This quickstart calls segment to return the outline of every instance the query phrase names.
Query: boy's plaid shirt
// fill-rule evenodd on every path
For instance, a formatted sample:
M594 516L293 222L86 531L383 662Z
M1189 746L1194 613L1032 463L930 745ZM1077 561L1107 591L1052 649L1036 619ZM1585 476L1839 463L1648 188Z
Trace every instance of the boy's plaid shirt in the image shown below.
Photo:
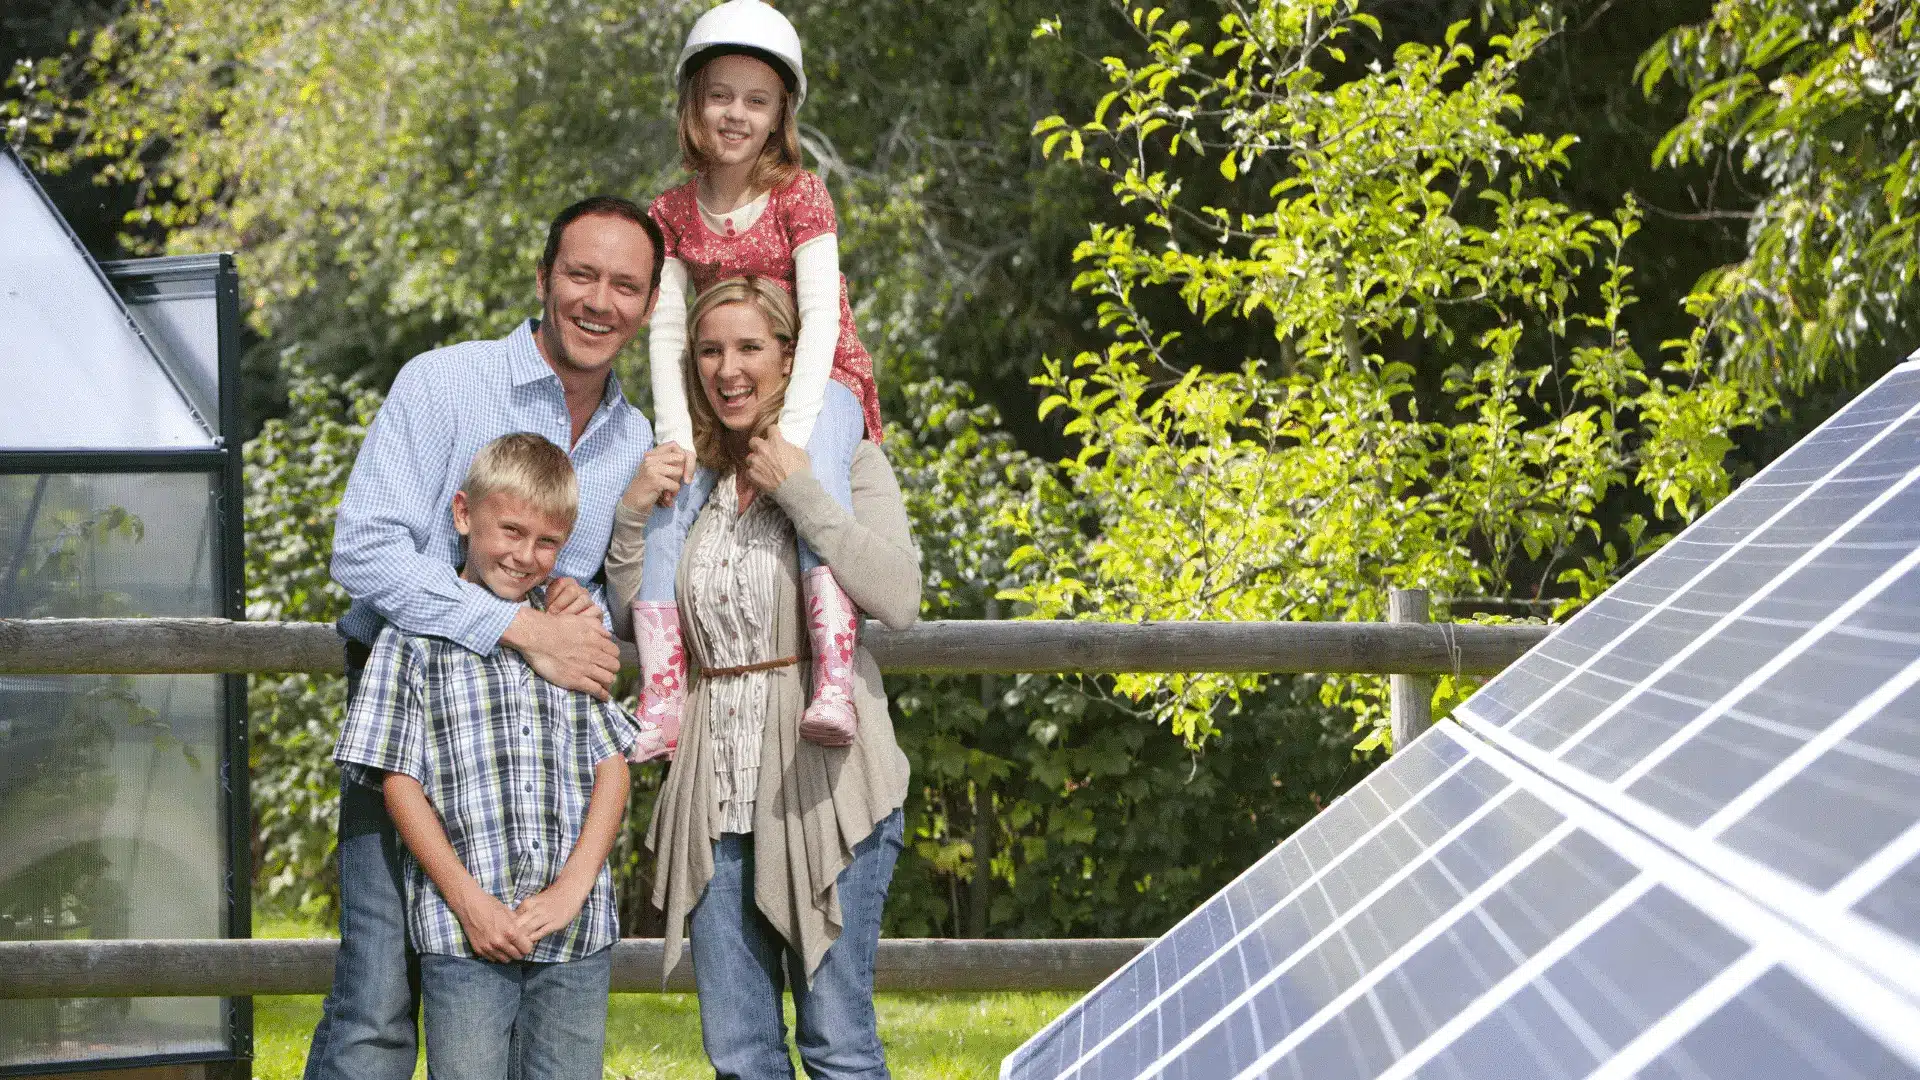
M399 772L420 781L461 861L483 889L513 908L554 881L583 829L597 762L623 753L636 735L633 720L619 707L552 684L533 673L516 651L502 648L483 656L445 639L402 634L390 626L382 630L371 652L334 755L345 771ZM417 952L474 957L459 920L409 851L404 870L409 939ZM619 935L610 869L603 865L580 913L572 923L537 942L528 961L557 962L579 959L615 942ZM379 774L361 773L377 787Z

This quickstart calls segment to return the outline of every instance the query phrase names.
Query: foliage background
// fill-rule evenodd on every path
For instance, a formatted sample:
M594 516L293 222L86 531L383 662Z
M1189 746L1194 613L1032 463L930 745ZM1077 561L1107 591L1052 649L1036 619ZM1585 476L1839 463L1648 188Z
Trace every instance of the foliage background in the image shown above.
M890 442L926 552L929 618L1016 614L1062 617L1375 617L1387 584L1424 584L1457 598L1456 615L1514 600L1548 610L1578 603L1900 356L1914 321L1915 12L1891 0L1446 0L1419 5L1320 0L1195 0L1160 14L1100 0L792 0L814 89L802 118L808 152L835 192L861 331L881 362ZM343 601L324 573L333 504L378 393L407 356L445 341L499 332L533 310L529 271L548 215L588 189L650 195L673 181L667 69L698 0L355 0L36 0L7 7L0 64L16 62L0 115L97 254L235 249L250 299L249 602L254 617L330 619ZM915 776L912 850L888 913L895 933L1128 934L1160 931L1359 777L1379 758L1375 685L1317 680L1020 680L891 682ZM333 776L322 760L340 710L337 680L255 680L256 878L267 903L326 907ZM1429 119L1363 175L1318 138L1390 99ZM1212 516L1249 525L1196 549L1166 523ZM1440 239L1410 256L1377 221ZM617 855L631 884L646 874L630 833ZM634 807L637 832L656 781L642 770ZM1540 507L1539 492L1570 481L1579 497ZM1476 497L1508 500L1493 515L1469 513Z

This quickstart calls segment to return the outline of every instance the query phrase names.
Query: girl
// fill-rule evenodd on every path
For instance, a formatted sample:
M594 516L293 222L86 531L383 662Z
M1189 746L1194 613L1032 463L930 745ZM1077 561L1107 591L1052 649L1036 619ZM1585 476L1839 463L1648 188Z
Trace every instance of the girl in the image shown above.
M807 449L816 478L842 506L850 506L852 456L863 436L877 442L882 434L872 361L858 338L838 265L835 212L822 180L802 168L795 116L807 90L799 39L789 20L761 0L729 0L703 15L690 34L676 71L680 97L678 136L685 164L695 179L660 196L649 210L666 235L666 259L649 344L657 441L693 447L681 361L687 342L686 300L724 279L753 274L779 282L796 300L801 326L778 426L788 442ZM666 752L676 745L688 671L672 577L689 527L713 487L713 463L701 458L685 477L692 482L654 511L646 526L641 589L632 611L642 673L639 709L644 744L652 752ZM800 734L824 745L851 744L857 724L851 684L858 612L829 569L802 539L798 547L812 664L811 692Z

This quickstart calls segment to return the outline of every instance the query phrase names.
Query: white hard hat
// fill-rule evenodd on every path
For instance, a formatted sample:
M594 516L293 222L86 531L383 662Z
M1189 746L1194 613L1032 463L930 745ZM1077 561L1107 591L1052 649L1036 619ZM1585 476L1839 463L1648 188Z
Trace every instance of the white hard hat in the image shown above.
M690 62L708 50L733 48L765 54L787 70L780 73L785 77L796 108L804 101L807 85L799 37L790 20L763 0L727 0L705 13L694 25L681 52L675 73L675 84L680 84L688 73Z

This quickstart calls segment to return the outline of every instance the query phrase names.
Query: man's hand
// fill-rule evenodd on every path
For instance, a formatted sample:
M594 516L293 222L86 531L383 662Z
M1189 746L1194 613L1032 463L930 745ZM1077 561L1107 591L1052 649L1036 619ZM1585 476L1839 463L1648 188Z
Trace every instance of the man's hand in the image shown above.
M517 612L500 643L520 653L534 672L559 687L584 692L604 701L608 699L620 666L618 649L599 616L553 614L524 607Z
M692 481L695 465L695 456L675 443L666 443L649 450L621 499L630 510L645 510L672 505L676 492L686 483Z
M520 960L531 953L535 939L522 928L514 911L490 894L476 887L452 906L475 953L485 960L502 963Z
M556 882L543 891L521 902L515 912L518 930L530 941L536 941L569 925L578 915L586 899L586 894L578 894Z
M745 469L747 477L754 487L765 493L771 493L792 474L810 468L810 460L805 451L785 439L777 424L768 430L767 436L750 439Z
M547 585L545 612L554 615L581 615L597 620L602 618L603 612L594 601L590 592L571 577L554 577Z

